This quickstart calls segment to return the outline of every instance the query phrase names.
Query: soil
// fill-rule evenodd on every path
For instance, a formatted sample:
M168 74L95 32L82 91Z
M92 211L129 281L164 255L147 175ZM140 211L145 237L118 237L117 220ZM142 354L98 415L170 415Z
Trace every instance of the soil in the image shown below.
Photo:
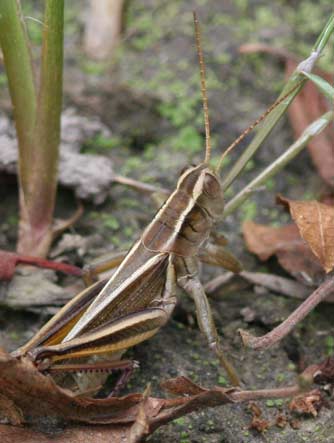
M86 118L97 119L110 130L110 135L96 135L82 143L81 153L103 155L111 159L115 172L144 182L172 189L183 166L203 159L204 135L198 69L194 42L191 11L195 8L200 16L208 75L208 94L215 160L227 145L275 99L284 82L284 68L271 56L241 56L238 52L239 44L256 41L291 50L301 57L307 57L332 8L331 1L279 1L275 2L199 0L190 2L141 0L126 3L122 41L110 65L85 60L80 48L82 18L77 19L82 2L72 1L66 14L65 108L72 107ZM266 291L248 288L226 293L218 291L211 303L224 347L239 370L244 383L249 389L281 386L294 382L299 371L308 364L317 363L334 352L333 304L323 304L308 316L286 340L267 352L254 352L243 349L237 330L242 328L260 335L273 328L298 305L297 301ZM270 401L259 403L265 417L273 425L263 434L249 429L251 414L247 405L231 405L191 414L160 429L150 438L151 442L209 443L306 442L334 442L333 405L328 395L328 407L322 408L318 416L296 416L288 410L288 401ZM154 394L160 394L159 381L184 374L205 386L228 383L197 328L193 304L181 293L180 300L170 323L152 339L129 351L129 356L141 362L127 389L142 391L149 381ZM154 214L156 207L150 196L115 183L98 206L89 201L85 202L85 213L69 234L79 235L86 247L65 249L60 255L79 265L92 262L104 254L129 247ZM241 232L242 222L251 218L260 223L282 224L288 221L289 216L275 206L275 194L280 193L289 198L307 198L319 195L325 187L314 170L306 151L233 214L227 217L217 228L229 239L229 248L242 262L246 270L268 271L285 275L274 259L263 265L245 250ZM1 286L0 345L11 351L26 341L50 315L50 309L35 304L34 309L9 306L5 301L9 283ZM226 200L290 145L293 138L288 122L284 120L234 184L227 191ZM1 179L0 248L14 250L17 224L17 189L15 176L2 174ZM75 209L74 191L60 187L56 217L65 218ZM299 430L288 425L282 429L273 424L280 413L299 421ZM219 269L204 267L201 273L204 283L220 273ZM241 311L246 307L256 312L255 320L247 323ZM58 276L57 286L62 287L75 283L73 278ZM225 167L229 167L249 141L250 137L235 152ZM320 62L326 68L332 54L328 51ZM2 91L2 97L9 111L8 98Z

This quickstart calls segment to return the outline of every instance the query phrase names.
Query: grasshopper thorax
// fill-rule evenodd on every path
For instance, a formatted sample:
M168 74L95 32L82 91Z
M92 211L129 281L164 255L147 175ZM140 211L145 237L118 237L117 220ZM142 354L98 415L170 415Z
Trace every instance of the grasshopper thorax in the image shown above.
M204 163L197 166L188 168L180 177L175 190L162 206L143 234L142 240L145 247L152 251L171 253L182 256L192 256L197 255L199 248L209 235L213 224L218 217L222 215L224 205L223 200L223 192L219 179L216 174Z
M218 218L222 215L224 207L224 197L222 188L219 177L205 164L203 163L199 165L187 168L180 177L176 188L192 197L194 203L200 207L214 220Z

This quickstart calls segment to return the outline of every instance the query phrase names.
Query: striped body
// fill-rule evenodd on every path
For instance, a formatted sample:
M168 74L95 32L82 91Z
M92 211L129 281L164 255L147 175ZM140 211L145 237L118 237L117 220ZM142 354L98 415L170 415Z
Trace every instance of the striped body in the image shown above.
M173 253L180 256L187 257L197 255L199 247L208 238L214 222L223 212L223 195L220 184L218 179L206 165L203 164L189 169L183 173L179 179L177 187L158 212L143 234L142 241L145 247L150 251Z
M176 189L165 202L145 230L142 236L132 247L110 280L100 289L101 283L96 284L79 294L45 325L37 335L18 351L22 353L30 352L35 360L53 356L55 360L105 352L119 352L154 335L157 331L168 319L175 305L175 296L166 287L168 280L167 272L174 272L176 263L180 263L180 259L196 257L201 246L208 238L214 222L223 212L223 197L220 183L215 174L204 163L198 166L189 168L180 176ZM151 317L150 327L147 325Z

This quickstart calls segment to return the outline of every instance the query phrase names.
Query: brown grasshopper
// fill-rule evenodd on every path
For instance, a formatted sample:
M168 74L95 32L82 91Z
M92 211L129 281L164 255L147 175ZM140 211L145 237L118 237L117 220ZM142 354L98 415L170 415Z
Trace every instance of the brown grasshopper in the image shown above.
M110 279L94 283L76 296L59 311L29 342L14 353L15 356L27 355L34 361L39 369L51 371L59 369L58 361L108 353L112 361L109 368L131 369L133 362L120 360L121 355L129 348L153 336L170 318L176 303L176 288L181 287L195 302L198 323L210 346L227 372L233 385L239 385L239 380L235 370L225 357L219 339L208 300L199 277L199 261L222 266L235 272L241 271L239 262L218 243L214 244L208 239L216 221L222 217L224 208L223 191L218 174L220 165L214 170L209 166L210 154L210 133L205 82L205 69L200 42L198 21L194 13L196 42L199 60L206 136L206 151L204 161L197 166L187 168L179 178L176 188L161 207L151 222L120 263L118 268ZM270 107L267 112L225 151L224 156L274 107ZM62 364L63 370L72 370L77 366ZM93 369L93 365L80 365L80 368ZM102 366L94 365L98 370Z

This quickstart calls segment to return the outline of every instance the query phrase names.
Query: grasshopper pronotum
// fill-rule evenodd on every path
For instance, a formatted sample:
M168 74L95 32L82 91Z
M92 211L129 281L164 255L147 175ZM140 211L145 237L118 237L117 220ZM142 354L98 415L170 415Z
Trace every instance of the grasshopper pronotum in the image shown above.
M133 362L120 360L121 355L129 348L153 336L168 320L172 313L176 303L176 288L180 287L192 298L195 304L199 327L207 339L209 346L215 353L228 374L232 384L239 385L239 380L235 370L225 357L221 346L212 315L210 306L198 274L198 265L200 260L225 267L235 272L240 271L240 263L219 244L213 244L209 238L215 221L222 217L224 208L223 191L218 174L221 162L214 171L209 165L210 157L210 133L205 81L205 68L201 48L198 21L194 13L196 43L199 59L206 139L205 159L199 165L187 168L180 176L176 187L139 238L126 255L109 281L101 281L93 284L80 293L61 309L29 342L14 353L15 356L28 355L41 370L54 370L59 369L58 361L91 356L95 354L108 353L112 361L109 368L131 369ZM260 121L278 104L286 97L283 97L270 108L225 151L222 158ZM63 370L72 370L76 366L63 364ZM92 369L92 365L85 366ZM85 365L79 365L84 369Z

